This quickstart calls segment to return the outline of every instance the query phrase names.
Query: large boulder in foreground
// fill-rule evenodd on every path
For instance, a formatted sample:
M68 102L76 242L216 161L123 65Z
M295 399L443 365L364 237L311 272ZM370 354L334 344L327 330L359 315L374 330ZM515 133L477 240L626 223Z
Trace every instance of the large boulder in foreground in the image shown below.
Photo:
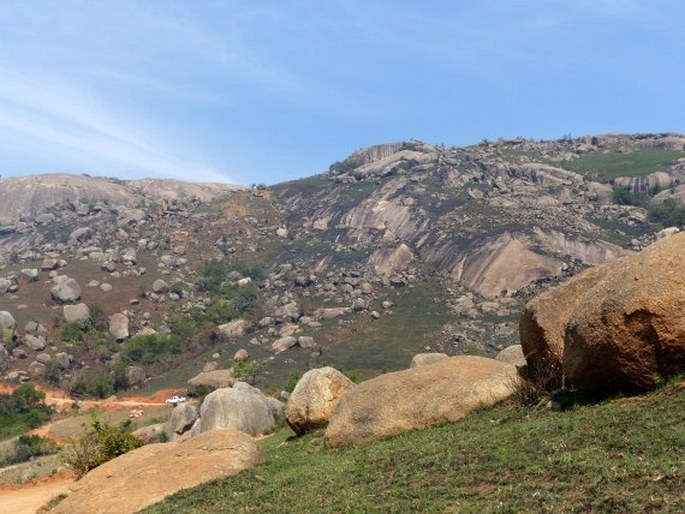
M475 408L492 405L510 396L516 373L514 366L483 357L471 356L459 356L438 361L431 365L385 374L357 385L346 392L342 397L326 431L325 440L328 445L334 447L354 445L398 434L404 431L457 420Z
M236 382L232 388L217 389L206 396L201 406L199 422L193 427L193 435L216 429L223 429L234 430L254 436L270 433L276 426L278 413L275 401L267 398L260 390L242 382Z
M566 383L580 391L599 393L648 389L654 386L656 381L681 373L685 368L685 234L676 234L652 245L640 253L609 262L586 271L537 297L524 308L520 324L521 343L529 364L534 367L554 366L565 373Z
M52 512L56 514L83 514L96 512L102 514L124 514L137 512L148 506L158 502L179 490L192 487L213 479L232 475L260 464L264 459L264 455L252 437L235 431L216 430L180 443L149 444L110 461L93 470L70 487L70 493Z
M302 435L316 428L325 426L333 414L343 393L355 385L352 381L336 369L327 366L322 368L308 370L297 383L288 400L285 411L286 421L297 435Z

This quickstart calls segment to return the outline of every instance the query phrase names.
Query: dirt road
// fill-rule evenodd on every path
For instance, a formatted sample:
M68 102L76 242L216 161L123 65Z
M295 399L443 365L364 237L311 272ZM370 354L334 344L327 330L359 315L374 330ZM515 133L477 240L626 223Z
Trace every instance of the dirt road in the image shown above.
M32 514L36 513L38 509L60 494L65 493L74 480L73 474L62 474L51 477L47 479L19 486L4 486L0 487L0 512L19 514Z

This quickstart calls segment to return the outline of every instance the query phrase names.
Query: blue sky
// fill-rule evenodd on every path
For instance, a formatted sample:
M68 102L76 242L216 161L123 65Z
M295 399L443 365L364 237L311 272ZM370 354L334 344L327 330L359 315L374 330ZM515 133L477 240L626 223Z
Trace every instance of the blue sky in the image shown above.
M63 171L130 178L149 176L201 181L259 182L274 183L325 171L329 164L366 145L413 138L449 145L465 145L499 137L553 138L610 132L685 131L685 3L680 0L486 0L480 1L326 0L176 1L3 0L0 6L0 176Z

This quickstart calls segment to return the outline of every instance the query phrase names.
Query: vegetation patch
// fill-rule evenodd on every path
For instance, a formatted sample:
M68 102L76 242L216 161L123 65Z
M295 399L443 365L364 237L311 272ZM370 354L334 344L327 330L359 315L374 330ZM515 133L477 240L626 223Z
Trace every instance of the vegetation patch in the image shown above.
M35 389L31 383L26 383L21 385L10 394L0 394L0 439L4 439L21 434L31 429L39 427L48 421L54 412L53 408L45 404L45 394Z
M685 156L685 152L668 150L655 147L642 147L626 153L611 151L606 153L600 152L589 153L562 164L563 168L585 175L590 175L604 182L622 176L638 176L664 170L678 159Z

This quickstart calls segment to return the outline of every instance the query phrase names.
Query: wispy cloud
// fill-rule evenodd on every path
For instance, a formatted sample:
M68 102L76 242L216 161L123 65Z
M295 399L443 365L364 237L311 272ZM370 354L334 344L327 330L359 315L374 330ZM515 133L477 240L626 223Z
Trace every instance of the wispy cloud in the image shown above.
M105 173L104 167L108 164L117 164L120 169L129 168L137 172L182 179L227 181L231 178L225 171L193 162L189 162L171 152L157 141L152 141L149 135L141 131L135 119L128 119L100 102L87 90L72 84L62 78L41 74L28 76L12 70L0 69L0 127L5 130L24 134L31 138L97 159L101 163L99 171Z

